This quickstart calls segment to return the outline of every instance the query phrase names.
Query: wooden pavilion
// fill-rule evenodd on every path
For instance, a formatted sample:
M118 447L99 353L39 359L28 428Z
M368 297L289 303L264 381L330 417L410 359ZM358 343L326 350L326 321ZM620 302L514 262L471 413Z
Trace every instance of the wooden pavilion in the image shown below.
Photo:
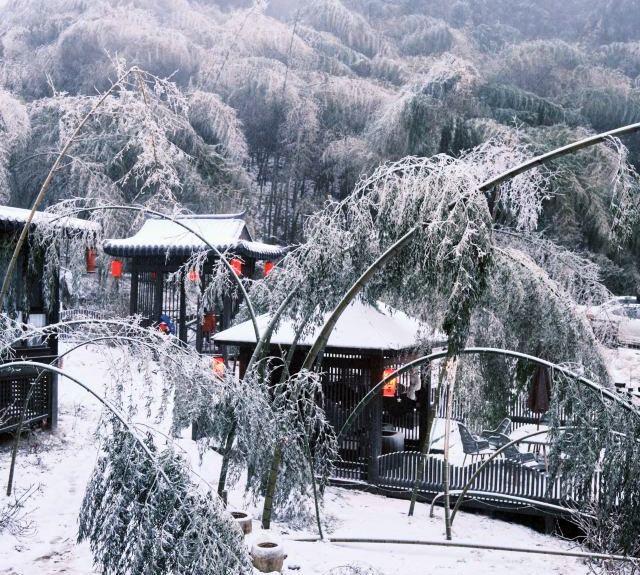
M47 247L31 240L30 235L19 256L8 296L3 303L3 311L13 318L29 326L43 327L59 322L59 270L50 270L45 275L45 266L52 263L45 261ZM57 375L48 372L42 373L31 367L0 371L0 434L12 431L18 426L25 400L30 393L23 424L27 427L37 424L55 428L57 422ZM3 354L1 364L12 360L27 360L53 364L58 358L58 340L56 332L46 337L31 337L16 341L9 353ZM4 206L0 206L0 248L3 254L0 267L3 277L21 231L28 220L30 210ZM96 230L95 224L75 218L64 218L52 223L60 229L61 235L68 237L73 234L93 234ZM51 213L36 212L31 223L31 230L35 231L43 224L55 218Z
M249 279L268 272L273 263L287 253L283 247L252 240L242 213L180 216L176 221L152 217L148 218L136 234L128 238L107 240L103 247L106 254L127 260L131 279L130 314L140 314L149 326L168 320L170 328L181 341L194 344L200 353L217 354L224 350L215 344L211 336L229 326L238 308L240 298L229 293L205 307L203 294L212 281L218 256L207 244L211 245L229 258L236 274ZM194 255L201 252L208 252L201 273L193 271L176 275ZM119 258L114 265L120 274L122 266Z
M366 393L388 373L412 358L424 328L421 324L403 313L383 305L374 306L355 301L342 314L330 337L321 362L324 409L331 424L338 431L349 414ZM341 461L337 464L336 477L376 483L379 456L386 452L418 448L421 433L426 429L426 419L428 415L429 371L425 371L422 381L419 373L405 374L387 385L354 424L348 437L340 446ZM242 376L256 342L252 322L245 322L217 334L214 338L217 343L239 346L240 377ZM285 320L281 322L271 339L271 355L279 356L292 345L295 336L293 323ZM319 327L298 341L291 368L294 373L299 369L318 331ZM265 315L258 318L259 327L264 330L270 318Z

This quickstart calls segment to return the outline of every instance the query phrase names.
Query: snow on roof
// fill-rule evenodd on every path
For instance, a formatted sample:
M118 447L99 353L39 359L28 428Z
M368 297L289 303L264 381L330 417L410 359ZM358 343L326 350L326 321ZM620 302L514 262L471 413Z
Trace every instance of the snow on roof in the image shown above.
M343 312L329 338L328 347L337 348L383 350L400 350L415 347L421 335L425 333L425 325L401 312L379 302L377 307L356 300ZM217 343L232 344L256 343L255 334L251 320L217 333L213 338ZM271 345L291 345L294 338L294 326L292 320L283 320L271 338ZM310 346L322 328L318 326L298 342L300 346ZM266 327L271 317L266 314L258 317L258 323L261 333Z
M32 225L37 225L39 223L55 221L53 223L63 228L78 230L92 230L97 231L98 227L96 223L76 218L68 217L60 218L57 214L46 212L36 211L32 221ZM24 225L27 221L31 210L26 209L0 205L0 230L7 231L14 230Z
M214 214L210 215L180 216L176 221L158 218L150 218L146 220L139 231L130 238L105 240L104 251L110 255L127 257L149 255L164 255L168 253L175 256L188 257L194 253L207 249L207 245L195 234L201 235L207 242L223 252L227 250L243 255L264 259L282 257L286 251L283 247L252 241L241 214ZM190 232L182 226L187 226L196 234Z

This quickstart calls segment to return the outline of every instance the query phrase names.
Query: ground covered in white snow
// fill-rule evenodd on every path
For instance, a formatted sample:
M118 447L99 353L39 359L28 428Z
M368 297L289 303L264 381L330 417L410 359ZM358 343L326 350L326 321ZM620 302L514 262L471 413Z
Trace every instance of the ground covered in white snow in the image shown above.
M98 402L68 380L60 383L60 419L56 433L38 433L21 448L16 475L17 492L37 485L40 490L27 502L26 509L34 526L33 532L19 539L5 534L0 540L0 575L31 575L63 573L70 575L84 575L95 572L88 544L76 544L78 512L87 482L97 457L97 429L101 413ZM581 559L502 552L373 544L348 544L295 542L296 533L285 525L275 523L273 530L283 541L288 556L283 572L306 575L327 573L333 567L354 563L368 565L387 575L411 575L440 570L448 573L481 575L516 572L520 575L547 573L573 574L588 573L588 569ZM423 539L444 539L443 508L436 508L436 518L429 519L427 505L419 504L415 517L407 518L407 501L330 487L326 496L325 514L331 524L330 535L337 537L355 537ZM454 524L454 540L532 548L569 549L576 548L572 543L541 534L527 527L475 514L461 513ZM99 391L103 388L104 350L96 348L77 352L65 361L65 367ZM179 444L188 454L197 473L213 483L217 480L219 457L211 451L200 461L194 444L186 434ZM625 350L611 358L626 368L640 364L640 350ZM5 443L0 446L0 479L5 490L10 457L10 445ZM230 493L230 503L238 508L246 506L240 490ZM261 536L259 522L255 521L249 541ZM249 509L258 518L259 507ZM156 424L166 431L167 423Z

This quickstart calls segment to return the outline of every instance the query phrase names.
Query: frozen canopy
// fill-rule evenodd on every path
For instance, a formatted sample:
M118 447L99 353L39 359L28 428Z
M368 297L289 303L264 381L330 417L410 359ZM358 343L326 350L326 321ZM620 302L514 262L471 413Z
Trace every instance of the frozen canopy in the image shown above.
M416 346L421 336L426 335L425 325L399 311L379 303L376 307L356 300L342 314L330 336L327 347L349 349L392 350L410 349ZM255 344L255 334L252 322L248 321L214 335L216 343L238 345ZM294 326L292 320L283 320L271 338L271 345L291 345L294 338ZM321 327L316 327L313 331L300 340L298 345L310 347ZM263 315L258 317L258 324L261 332L265 329L269 321L269 315Z
M65 229L77 231L97 231L98 227L96 223L76 218L66 217L60 218L57 214L46 212L36 211L32 221L33 226L43 223L50 223ZM26 209L6 206L0 206L0 231L11 231L21 229L28 220L30 210Z
M261 259L269 259L281 257L285 252L284 247L252 241L242 214L191 215L178 217L175 221L152 217L146 220L140 230L130 238L105 240L104 250L108 255L124 257L145 256L163 256L167 254L179 257L188 257L196 252L208 249L207 245L196 235L182 226L186 226L222 252L229 251L235 254Z

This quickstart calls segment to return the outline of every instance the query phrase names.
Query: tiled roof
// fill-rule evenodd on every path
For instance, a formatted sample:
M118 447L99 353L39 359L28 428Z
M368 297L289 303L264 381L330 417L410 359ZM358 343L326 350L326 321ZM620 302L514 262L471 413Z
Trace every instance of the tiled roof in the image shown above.
M60 218L57 214L47 212L36 211L32 221L32 225L36 226L40 223L47 222L51 222L55 225L65 229L78 230L92 230L97 231L98 227L96 223L77 218L67 217ZM30 213L29 209L18 208L6 206L0 206L0 231L11 231L22 227L27 221Z
M106 253L113 256L125 257L146 256L160 256L169 255L179 257L189 257L195 252L207 250L207 242L222 252L229 251L239 255L243 255L260 259L269 259L281 257L286 253L286 249L279 246L252 241L241 214L218 214L214 215L181 216L174 221L160 218L150 218L146 220L140 230L130 238L106 240L103 247ZM206 244L198 235L205 239Z
M380 303L376 307L359 301L354 301L341 315L328 340L327 348L386 350L402 350L416 347L421 336L426 335L426 327L418 321L397 310ZM218 343L239 345L246 344L255 344L255 332L251 321L247 321L216 334L213 339ZM293 321L283 319L271 337L271 345L291 345L295 337ZM298 346L310 346L322 327L318 325L312 332L306 335L298 342ZM266 328L270 319L268 315L258 316L258 325L261 332Z

